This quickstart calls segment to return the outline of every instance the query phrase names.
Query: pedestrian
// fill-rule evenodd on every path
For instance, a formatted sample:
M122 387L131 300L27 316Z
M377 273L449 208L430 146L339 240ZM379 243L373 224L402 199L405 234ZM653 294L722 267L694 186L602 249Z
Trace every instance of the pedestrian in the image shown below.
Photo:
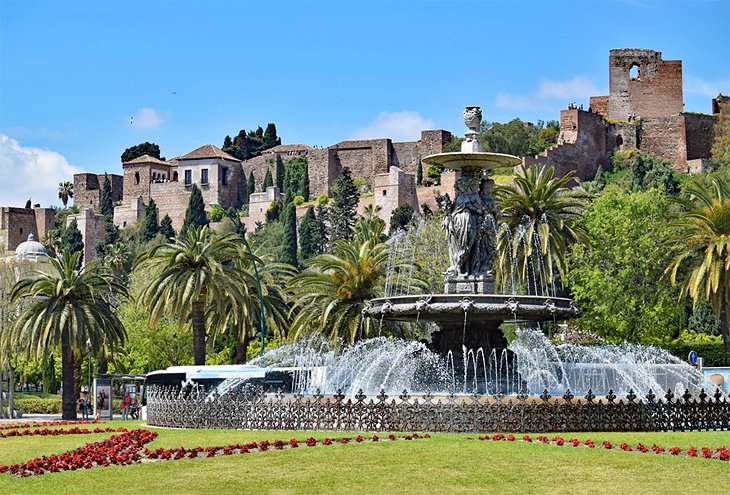
M82 420L89 420L89 414L90 402L89 397L87 392L81 397L79 398L79 402L80 410L82 414Z

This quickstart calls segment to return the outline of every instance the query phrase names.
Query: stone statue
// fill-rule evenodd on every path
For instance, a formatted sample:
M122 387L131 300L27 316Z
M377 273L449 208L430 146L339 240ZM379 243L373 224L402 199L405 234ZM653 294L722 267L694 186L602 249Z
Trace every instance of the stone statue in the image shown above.
M476 275L482 276L492 274L493 270L494 261L496 257L498 220L501 216L501 212L496 202L492 197L492 193L494 189L494 181L490 178L486 177L481 180L480 187L480 197L483 204L484 211L479 236L479 252L477 256L478 264L474 271Z

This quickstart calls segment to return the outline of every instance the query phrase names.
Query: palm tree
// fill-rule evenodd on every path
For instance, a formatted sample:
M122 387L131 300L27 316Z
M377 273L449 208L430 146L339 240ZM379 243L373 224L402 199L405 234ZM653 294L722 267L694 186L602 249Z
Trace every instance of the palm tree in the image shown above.
M246 274L235 266L234 261L245 257L239 237L233 233L222 236L213 236L208 227L190 227L184 236L175 239L173 243L158 245L140 255L135 262L135 269L149 272L150 282L139 295L138 302L148 308L151 324L156 324L166 314L176 314L181 325L190 320L193 333L193 356L196 365L205 365L206 335L206 312L221 315L243 311L249 296L248 289L252 285Z
M104 262L111 270L116 277L121 278L124 274L128 262L130 261L131 253L127 245L122 242L118 242L108 247L106 254L104 257Z
M245 363L249 344L260 334L260 304L251 259L247 256L236 261L236 268L241 271L248 285L246 289L247 299L238 311L234 311L229 300L226 304L226 310L222 315L212 311L209 315L210 328L214 329L216 336L227 331L234 339L236 348L234 359L234 363L239 364ZM288 280L296 271L291 265L283 263L275 263L268 260L264 260L254 255L262 291L262 296L264 303L265 327L267 331L271 331L280 338L286 338L289 316L289 308L283 288L287 286Z
M73 188L74 190L73 183L69 181L59 182L58 195L59 199L63 202L64 209L65 207L66 209L69 198L74 198Z
M673 258L666 272L673 284L680 282L682 286L681 297L689 295L695 305L702 300L709 300L715 313L720 319L725 350L730 350L730 339L728 335L730 324L730 313L727 308L730 303L730 186L719 177L713 177L709 189L697 181L688 185L686 189L688 196L672 199L679 205L681 210L676 219L671 225L669 240L674 245Z
M588 231L574 222L584 214L586 204L591 196L583 191L576 189L571 190L566 187L574 179L571 173L559 178L554 176L554 167L532 166L526 169L523 164L520 174L515 176L516 187L498 186L495 190L495 196L502 210L501 220L508 228L500 228L498 232L498 258L496 271L501 283L505 286L513 265L518 281L530 290L530 283L535 284L535 293L540 293L544 285L556 283L556 273L564 280L566 273L565 257L570 243L589 243Z
M307 270L292 278L290 285L290 296L294 317L290 330L290 337L297 338L310 333L324 333L335 343L340 339L351 343L374 334L373 321L361 315L368 300L383 296L388 264L389 253L388 244L375 241L384 224L369 234L361 225L355 229L361 239L335 241L332 254L323 254L310 259ZM393 263L390 272L417 273L411 265L404 263ZM424 285L412 276L410 280L403 280L402 284Z
M126 335L124 328L111 307L109 300L111 296L127 297L127 289L98 264L94 263L78 268L81 254L64 250L61 256L49 259L54 271L49 274L38 271L18 281L11 290L11 302L18 302L23 298L29 302L7 334L2 335L3 345L23 345L31 355L40 358L48 347L61 346L63 391L62 400L63 419L76 419L73 354L89 348L94 353L106 346L112 347L125 341Z

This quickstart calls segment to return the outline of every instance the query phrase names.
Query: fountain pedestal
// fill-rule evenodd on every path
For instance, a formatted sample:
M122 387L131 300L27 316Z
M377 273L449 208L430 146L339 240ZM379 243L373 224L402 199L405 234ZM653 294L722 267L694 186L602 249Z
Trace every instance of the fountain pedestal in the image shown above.
M444 356L450 351L456 356L460 356L462 352L462 346L475 350L481 348L487 357L494 348L498 353L507 348L508 343L500 328L502 321L498 320L477 320L464 322L452 321L445 321L437 322L440 330L432 335L432 342L429 347L435 352Z
M482 276L459 276L447 277L445 280L444 292L447 294L493 294L495 291L495 279L493 275L490 274Z

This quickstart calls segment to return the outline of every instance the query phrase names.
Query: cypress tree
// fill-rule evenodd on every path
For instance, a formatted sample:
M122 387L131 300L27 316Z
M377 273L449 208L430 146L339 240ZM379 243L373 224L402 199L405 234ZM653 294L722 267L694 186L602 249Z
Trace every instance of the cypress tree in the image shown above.
M267 170L262 186L262 192L266 192L267 188L273 186L273 180L271 172L271 170L267 168Z
M82 235L74 218L63 230L60 240L60 250L67 249L72 253L81 252L82 254L79 260L79 263L83 263L83 255L84 245Z
M207 225L208 221L204 206L202 193L195 183L193 184L191 190L189 202L185 215L182 229L180 235L184 236L191 227L201 227Z
M145 208L145 212L140 231L140 237L143 242L149 242L159 231L158 215L154 199L150 199L149 203Z
M277 136L277 132L276 127L274 123L269 123L263 135L263 145L264 149L268 149L281 144L281 139Z
M304 166L303 173L303 177L299 194L304 198L305 202L310 200L310 195L308 165L308 159Z
M173 239L175 237L175 233L170 216L166 213L160 224L159 232L163 235L169 240Z
M339 240L348 240L352 239L356 217L356 210L359 199L358 189L354 184L349 168L345 167L336 181L332 190L332 196L333 200L328 212L330 224L330 238L332 241Z
M104 215L105 218L109 218L113 219L113 213L114 209L112 199L112 193L111 184L107 175L105 174L103 182L100 200L100 214Z
M285 187L288 188L289 184L284 180L288 175L288 171L289 170L285 171L285 167L283 162L279 155L277 155L275 165L276 184L280 192L285 192Z
M327 249L328 242L327 227L327 212L321 204L316 205L316 213L314 217L314 229L315 234L314 238L316 247L316 254L324 253Z
M250 200L250 196L255 193L255 178L253 172L253 170L251 170L248 177L247 184L247 192L246 199L247 204Z
M422 185L423 181L423 170L421 161L419 160L416 173L416 183L418 186Z
M285 247L283 259L281 261L289 264L295 267L298 266L297 255L297 233L296 210L295 206L291 200L290 195L287 195L289 200L286 203L284 215L284 233Z
M319 243L317 241L318 232L317 231L316 218L314 208L310 206L300 222L299 231L299 236L300 252L302 260L306 260L318 254Z

